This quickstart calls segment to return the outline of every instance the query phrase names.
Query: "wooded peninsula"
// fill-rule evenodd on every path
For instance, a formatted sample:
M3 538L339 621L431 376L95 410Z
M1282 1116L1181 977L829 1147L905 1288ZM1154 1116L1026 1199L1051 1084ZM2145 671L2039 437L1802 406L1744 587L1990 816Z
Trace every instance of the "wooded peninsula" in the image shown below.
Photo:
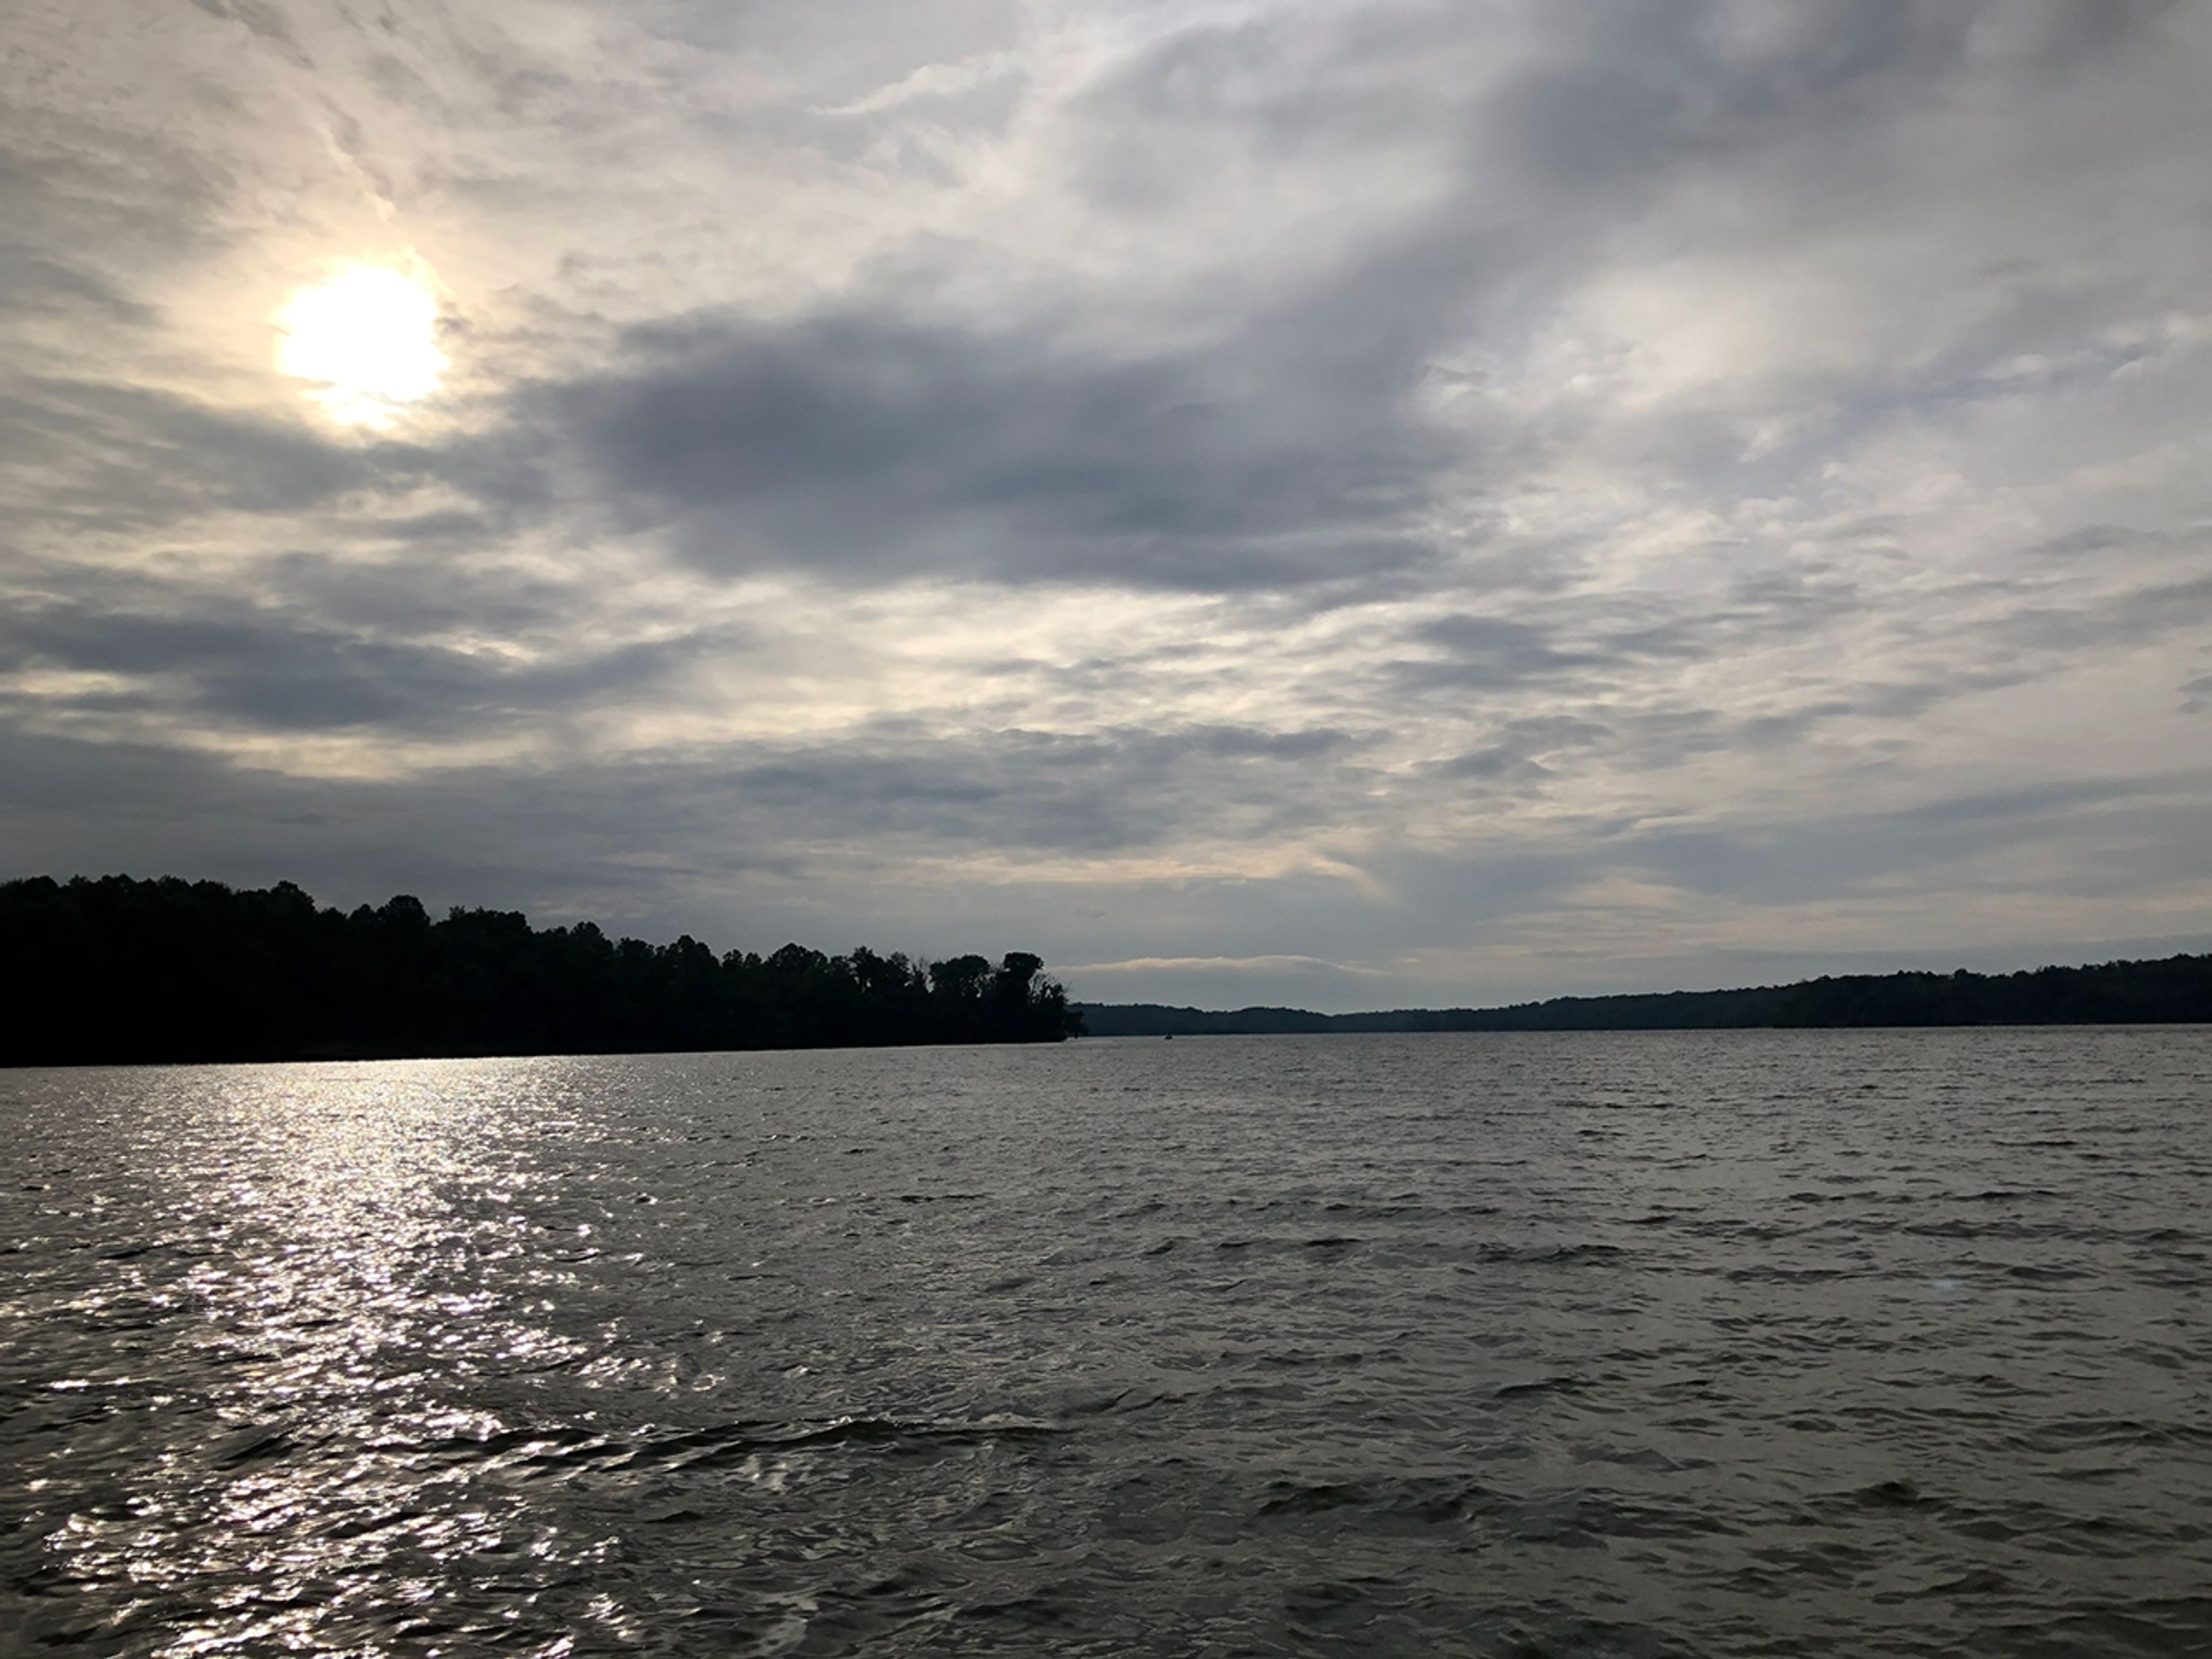
M720 955L687 935L667 945L610 938L590 921L538 930L520 913L456 908L436 921L412 896L348 912L321 906L293 883L240 891L212 881L29 878L0 886L0 1066L638 1052L1058 1041L1080 1030L1060 988L1035 954L964 955L926 963L860 948L834 957L791 943L766 956L735 951Z

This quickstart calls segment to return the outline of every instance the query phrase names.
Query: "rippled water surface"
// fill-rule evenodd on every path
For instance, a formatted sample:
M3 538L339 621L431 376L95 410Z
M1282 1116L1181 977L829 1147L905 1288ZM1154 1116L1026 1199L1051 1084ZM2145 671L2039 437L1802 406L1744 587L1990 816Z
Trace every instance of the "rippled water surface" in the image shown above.
M2172 1030L1228 1039L994 1049L1 1073L0 1651L124 1654L2212 1654L2211 1033Z

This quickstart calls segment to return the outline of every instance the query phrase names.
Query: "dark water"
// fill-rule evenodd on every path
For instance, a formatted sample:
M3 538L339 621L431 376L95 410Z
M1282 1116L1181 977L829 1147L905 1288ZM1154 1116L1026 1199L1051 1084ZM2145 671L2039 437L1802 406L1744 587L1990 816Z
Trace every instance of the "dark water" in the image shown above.
M0 1651L142 1655L821 1654L2133 1655L2212 1653L2212 1032L2098 1031L1097 1041L1056 1048L1 1073Z

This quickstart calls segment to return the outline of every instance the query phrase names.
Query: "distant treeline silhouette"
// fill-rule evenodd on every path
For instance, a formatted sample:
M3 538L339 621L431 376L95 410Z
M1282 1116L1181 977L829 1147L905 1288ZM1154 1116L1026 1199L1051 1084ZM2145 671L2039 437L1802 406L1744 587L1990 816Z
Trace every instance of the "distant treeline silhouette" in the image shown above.
M42 877L0 884L0 1065L439 1056L1056 1041L1081 1030L1061 988L1035 955L959 956L926 964L859 947L836 957L791 943L767 956L733 951L720 956L688 935L665 946L609 938L591 922L536 930L520 913L455 908L438 921L411 896L347 913L320 906L294 884L239 891L217 883L112 877L59 882Z
M1487 1009L1404 1010L1334 1016L1289 1008L1255 1007L1223 1012L1156 1005L1075 1005L1091 1035L1141 1036L1352 1032L1431 1032L2212 1023L2212 956L2180 956L2161 960L2046 968L2004 975L1917 972L1828 977L1780 986L1743 989L1562 998Z

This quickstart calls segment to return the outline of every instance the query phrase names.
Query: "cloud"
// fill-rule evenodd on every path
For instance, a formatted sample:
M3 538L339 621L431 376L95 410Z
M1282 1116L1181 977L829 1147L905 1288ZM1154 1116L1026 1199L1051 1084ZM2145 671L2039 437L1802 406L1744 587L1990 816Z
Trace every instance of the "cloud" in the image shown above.
M1073 964L1057 971L1078 1000L1113 1002L1142 1000L1209 1006L1270 1005L1301 1006L1370 997L1385 980L1375 969L1293 955L1261 955L1247 957L1139 957L1121 962Z
M1002 51L986 53L957 62L926 64L899 79L862 97L824 111L833 116L872 115L918 100L952 98L972 92L1019 70L1022 60L1017 52Z
M1619 985L1620 969L1708 978L1722 964L2173 936L2212 920L2199 829L2212 759L2212 536L2206 70L2212 29L2192 7L2104 1L1555 4L1036 8L965 0L829 16L817 8L523 0L493 19L396 1L373 27L305 4L223 3L143 20L27 15L25 100L1 118L0 817L23 869L118 860L379 897L378 886L738 936L1043 947L1127 992L1408 1003ZM331 430L271 367L270 320L292 290L349 258L419 264L442 296L448 382L384 439Z
M1304 365L1225 347L1208 354L1112 357L1016 328L987 333L886 314L845 313L768 327L708 320L645 331L631 341L629 372L526 394L528 409L561 436L632 522L669 524L684 557L723 574L781 566L864 579L928 572L1009 581L1119 582L1206 590L1279 587L1400 574L1429 556L1409 520L1423 503L1435 450L1381 398L1324 383Z

